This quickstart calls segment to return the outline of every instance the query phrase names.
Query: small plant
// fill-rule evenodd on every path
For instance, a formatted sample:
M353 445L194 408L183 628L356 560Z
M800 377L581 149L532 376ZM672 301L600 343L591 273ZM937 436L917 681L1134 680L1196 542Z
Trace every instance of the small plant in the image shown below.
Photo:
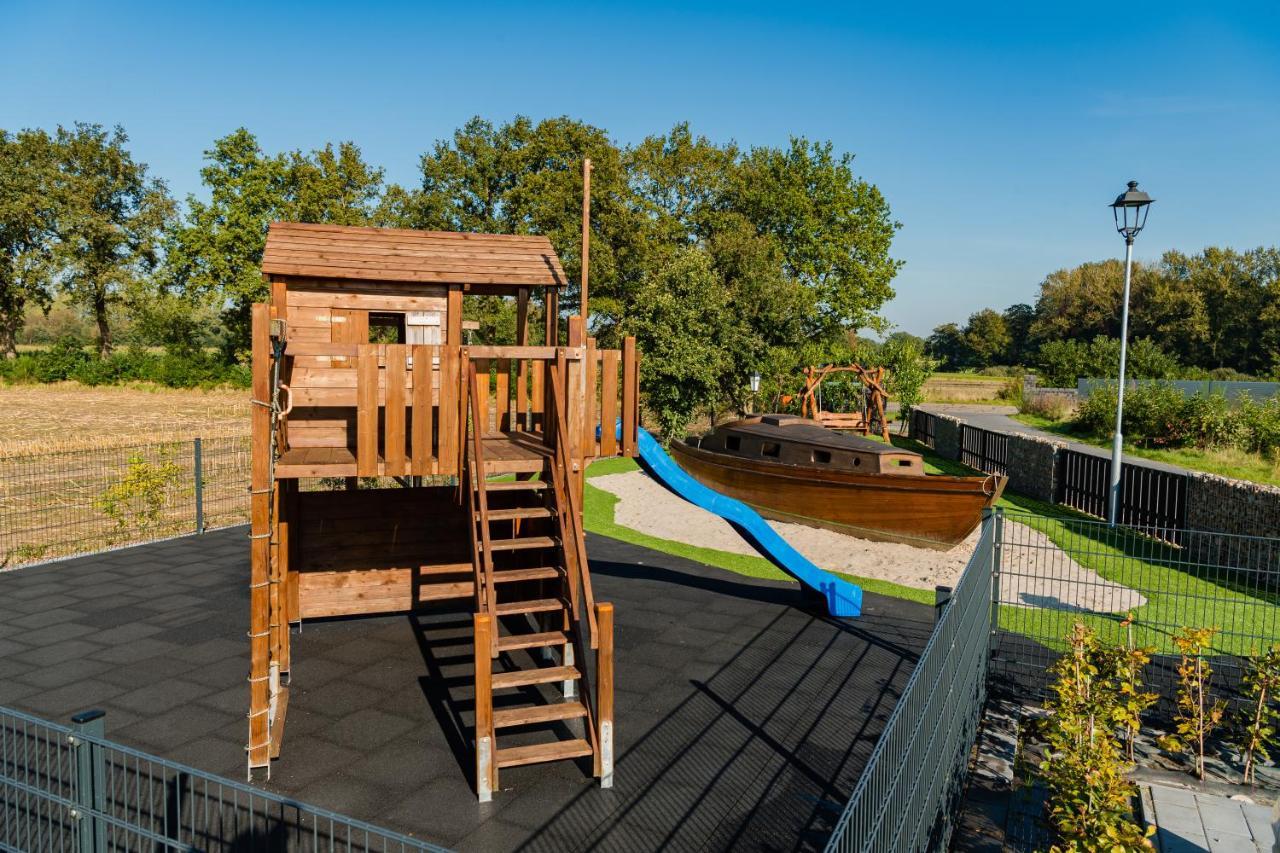
M180 473L180 468L168 458L157 465L149 462L138 452L128 457L126 473L121 480L105 489L96 502L98 508L115 522L118 529L122 530L134 523L141 527L157 522L163 508L165 495L169 485L176 481Z
M1143 692L1142 671L1150 661L1155 647L1137 647L1133 632L1134 614L1131 610L1120 624L1126 631L1126 637L1117 674L1117 699L1112 718L1120 730L1127 760L1132 763L1135 759L1135 742L1142 725L1141 716L1158 700L1158 693Z
M1204 656L1219 628L1183 628L1173 639L1181 654L1178 670L1179 683L1175 719L1175 732L1159 739L1158 744L1171 753L1193 752L1196 774L1202 782L1205 777L1205 739L1222 721L1225 711L1225 702L1211 700L1209 693L1212 671Z
M1053 666L1055 698L1048 703L1052 713L1045 730L1049 756L1041 763L1041 774L1050 789L1050 819L1062 843L1051 848L1055 851L1135 851L1151 849L1150 830L1145 831L1133 819L1132 788L1124 775L1129 766L1123 760L1115 724L1115 713L1122 690L1119 677L1127 659L1126 650L1105 647L1091 628L1076 622L1068 639L1070 651Z
M1243 776L1246 783L1254 782L1256 763L1259 759L1270 761L1269 749L1276 741L1276 721L1280 716L1275 707L1280 691L1280 643L1270 647L1266 653L1250 660L1243 679L1244 694L1248 701L1238 712L1235 722L1236 739L1235 744L1240 750L1244 760Z

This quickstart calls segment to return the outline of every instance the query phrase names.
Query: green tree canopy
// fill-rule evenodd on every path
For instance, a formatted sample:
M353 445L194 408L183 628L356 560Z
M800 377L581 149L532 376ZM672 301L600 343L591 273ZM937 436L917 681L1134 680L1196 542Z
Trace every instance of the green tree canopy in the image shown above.
M57 209L55 195L57 156L53 139L43 130L25 130L13 133L0 129L0 356L15 357L17 340L29 304L47 309L52 300L52 248L56 233Z
M371 223L382 197L383 171L366 164L356 144L347 141L305 154L300 151L267 155L249 130L241 128L215 142L205 154L206 162L200 173L209 194L208 201L189 196L185 220L168 234L166 284L193 302L211 302L223 309L229 348L242 351L248 346L250 305L266 298L267 290L259 272L268 224L278 220L358 225Z
M58 159L57 285L92 314L97 327L99 355L109 355L113 346L108 310L157 265L163 232L175 209L162 181L148 177L146 165L135 161L126 147L128 137L120 126L109 132L99 125L77 124L71 129L59 128L55 139Z

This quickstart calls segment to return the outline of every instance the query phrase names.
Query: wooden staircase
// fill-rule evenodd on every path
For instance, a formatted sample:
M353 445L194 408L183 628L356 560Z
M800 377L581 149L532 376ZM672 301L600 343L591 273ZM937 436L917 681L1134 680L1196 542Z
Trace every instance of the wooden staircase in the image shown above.
M605 787L611 786L613 754L612 671L612 606L593 602L573 470L568 457L564 415L558 408L548 420L557 427L550 447L534 436L486 435L484 412L477 404L481 390L475 364L469 364L463 406L471 415L463 447L460 486L470 521L474 580L466 586L474 596L476 789L480 801L491 800L501 768L592 756L594 773ZM563 373L550 363L553 397L562 399ZM588 647L598 651L592 691L586 666Z

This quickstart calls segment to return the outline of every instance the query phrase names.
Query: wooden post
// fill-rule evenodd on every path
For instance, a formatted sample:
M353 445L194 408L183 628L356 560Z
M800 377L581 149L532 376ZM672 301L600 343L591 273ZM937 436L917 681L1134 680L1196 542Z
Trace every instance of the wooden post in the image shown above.
M614 694L613 690L614 664L613 604L605 602L596 604L598 646L597 651L597 709L598 732L595 770L602 788L611 788L613 784L614 740Z
M512 419L514 428L520 430L528 430L532 428L527 410L528 390L528 360L520 359L517 366L516 417ZM516 300L517 315L516 330L516 346L528 346L529 294L529 287L518 288Z
M463 345L462 334L463 306L463 289L459 286L453 286L447 291L446 343L452 347L459 347Z
M580 316L586 321L589 316L588 290L589 276L590 222L590 181L592 166L590 158L583 160L583 188L582 211L581 244L580 305Z
M357 456L356 460L357 477L378 477L378 424L379 368L375 345L363 344L358 346L357 365Z
M406 467L406 412L405 407L407 376L407 349L405 345L396 344L386 346L384 430L384 442L385 475L398 476L409 473Z
M597 392L597 379L599 358L596 339L590 336L586 341L584 380L585 393L584 402L583 436L582 436L584 456L593 459L599 455L596 433L597 426L600 422Z
M559 346L558 323L559 316L558 291L553 288L547 288L545 298L545 329L544 342L546 346Z
M493 723L492 692L492 665L490 656L492 617L487 614L477 613L473 615L474 633L475 705L476 788L479 802L492 801L492 794L498 783Z
M572 481L569 485L577 491L578 505L581 509L584 490L586 446L583 441L584 427L587 412L586 369L585 357L568 362L563 404L565 408L568 446L562 450L570 455ZM568 346L583 348L586 342L584 317L574 315L568 322Z
M615 456L617 451L618 383L619 350L605 350L602 355L601 372L601 425L600 452L602 456Z
M622 444L624 456L633 457L637 456L638 396L638 371L636 341L634 337L629 336L624 339L623 354L623 390L622 417L623 425Z
M270 606L269 595L271 535L270 522L271 506L270 387L271 349L269 337L269 310L267 304L252 305L252 383L251 520L250 624L249 633L250 641L248 770L251 779L254 767L269 767L270 734L269 729L269 677Z

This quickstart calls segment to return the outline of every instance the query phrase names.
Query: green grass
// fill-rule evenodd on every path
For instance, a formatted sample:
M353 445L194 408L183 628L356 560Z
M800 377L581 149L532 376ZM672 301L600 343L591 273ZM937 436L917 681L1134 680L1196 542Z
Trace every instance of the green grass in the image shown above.
M638 466L631 458L611 458L597 461L588 468L584 499L584 526L587 531L752 577L776 580L791 580L770 561L761 557L738 554L676 542L645 534L615 523L616 496L593 486L589 479L599 476L638 470ZM860 585L867 592L930 604L934 602L934 592L904 586L881 580L834 572L838 575Z
M1137 457L1231 478L1280 487L1280 460L1271 460L1259 455L1232 448L1209 449L1187 448L1168 449L1142 447L1125 444L1124 453ZM1059 421L1032 414L1018 414L1011 416L1018 421L1056 435L1076 441L1105 449L1111 448L1110 440L1076 431L1070 421Z

